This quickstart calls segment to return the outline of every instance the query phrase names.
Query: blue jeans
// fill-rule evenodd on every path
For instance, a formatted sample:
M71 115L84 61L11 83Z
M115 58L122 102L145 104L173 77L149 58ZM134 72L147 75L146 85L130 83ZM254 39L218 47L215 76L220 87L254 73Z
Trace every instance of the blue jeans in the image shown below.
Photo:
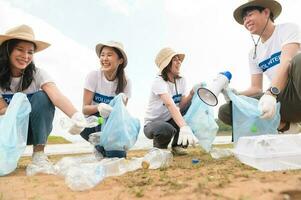
M53 104L50 100L46 93L43 91L38 91L29 98L29 100L31 104L32 110L29 117L29 123L28 134L27 145L36 145L40 144L45 145L47 142L48 137L52 130L52 125L54 117L55 109L54 105Z

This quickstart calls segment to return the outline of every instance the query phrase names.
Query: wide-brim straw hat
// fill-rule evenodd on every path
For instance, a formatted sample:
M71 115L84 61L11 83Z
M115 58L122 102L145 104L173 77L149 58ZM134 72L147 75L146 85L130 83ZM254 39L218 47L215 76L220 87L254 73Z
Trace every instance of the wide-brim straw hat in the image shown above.
M122 43L114 41L107 41L109 42L101 43L97 44L95 48L97 56L100 57L100 51L104 46L117 48L121 53L123 57L124 63L124 67L126 67L128 62L127 56L126 54Z
M16 27L15 27L8 30L4 35L0 35L0 45L4 42L8 40L14 39L18 39L31 42L35 44L36 48L35 47L35 52L37 52L45 49L50 46L50 44L46 42L40 41L35 39L35 36L32 28L27 25L21 25Z
M158 68L160 73L164 70L163 69L167 67L167 66L170 62L174 56L178 55L180 60L183 61L185 57L185 54L183 53L176 52L176 51L169 47L167 47L162 49L161 49L159 53L157 55L155 59L155 62Z
M247 0L246 2L234 10L233 15L235 19L238 23L243 25L243 20L242 13L245 8L253 6L257 6L270 9L270 10L273 14L274 18L272 19L276 19L280 14L282 10L282 7L280 3L274 0Z

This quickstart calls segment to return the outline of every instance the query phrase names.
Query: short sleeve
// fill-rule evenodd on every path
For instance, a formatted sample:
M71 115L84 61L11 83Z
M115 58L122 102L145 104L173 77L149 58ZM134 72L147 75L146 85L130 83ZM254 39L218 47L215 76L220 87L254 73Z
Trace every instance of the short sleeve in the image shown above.
M45 84L51 82L55 83L54 82L54 81L50 75L43 69L39 68L37 68L35 76L35 81L38 87L40 88Z
M152 89L152 92L156 95L164 94L168 93L168 86L166 82L160 77L156 77L156 78L153 83L152 86L151 91Z
M282 40L281 45L282 47L287 44L294 43L301 43L301 36L300 29L298 25L292 23L288 23L283 25L282 30L280 34L282 35L283 41Z

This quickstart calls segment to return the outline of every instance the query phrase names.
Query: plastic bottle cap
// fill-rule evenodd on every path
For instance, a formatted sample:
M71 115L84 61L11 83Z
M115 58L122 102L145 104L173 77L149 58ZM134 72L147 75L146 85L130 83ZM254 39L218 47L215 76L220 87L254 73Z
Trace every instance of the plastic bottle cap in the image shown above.
M192 159L192 164L197 164L201 161L199 159Z
M229 81L232 79L232 74L228 71L223 72L219 73L222 74L227 77Z
M97 121L99 125L102 125L104 121L105 120L101 117L99 117Z

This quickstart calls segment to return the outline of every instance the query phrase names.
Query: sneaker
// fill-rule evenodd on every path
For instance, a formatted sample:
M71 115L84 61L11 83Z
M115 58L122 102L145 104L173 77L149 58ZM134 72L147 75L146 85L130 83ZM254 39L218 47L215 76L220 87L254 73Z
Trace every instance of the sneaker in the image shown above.
M299 124L297 123L293 123L287 122L283 128L279 130L278 131L279 134L296 134L300 133L300 129L301 129Z
M53 165L49 160L47 156L44 152L40 151L38 152L34 152L32 156L32 164L36 165L36 166L48 168L47 167L51 168Z
M172 147L172 151L171 151L173 155L179 155L177 156L186 155L188 154L187 149L184 148L179 146L174 146L176 147Z

